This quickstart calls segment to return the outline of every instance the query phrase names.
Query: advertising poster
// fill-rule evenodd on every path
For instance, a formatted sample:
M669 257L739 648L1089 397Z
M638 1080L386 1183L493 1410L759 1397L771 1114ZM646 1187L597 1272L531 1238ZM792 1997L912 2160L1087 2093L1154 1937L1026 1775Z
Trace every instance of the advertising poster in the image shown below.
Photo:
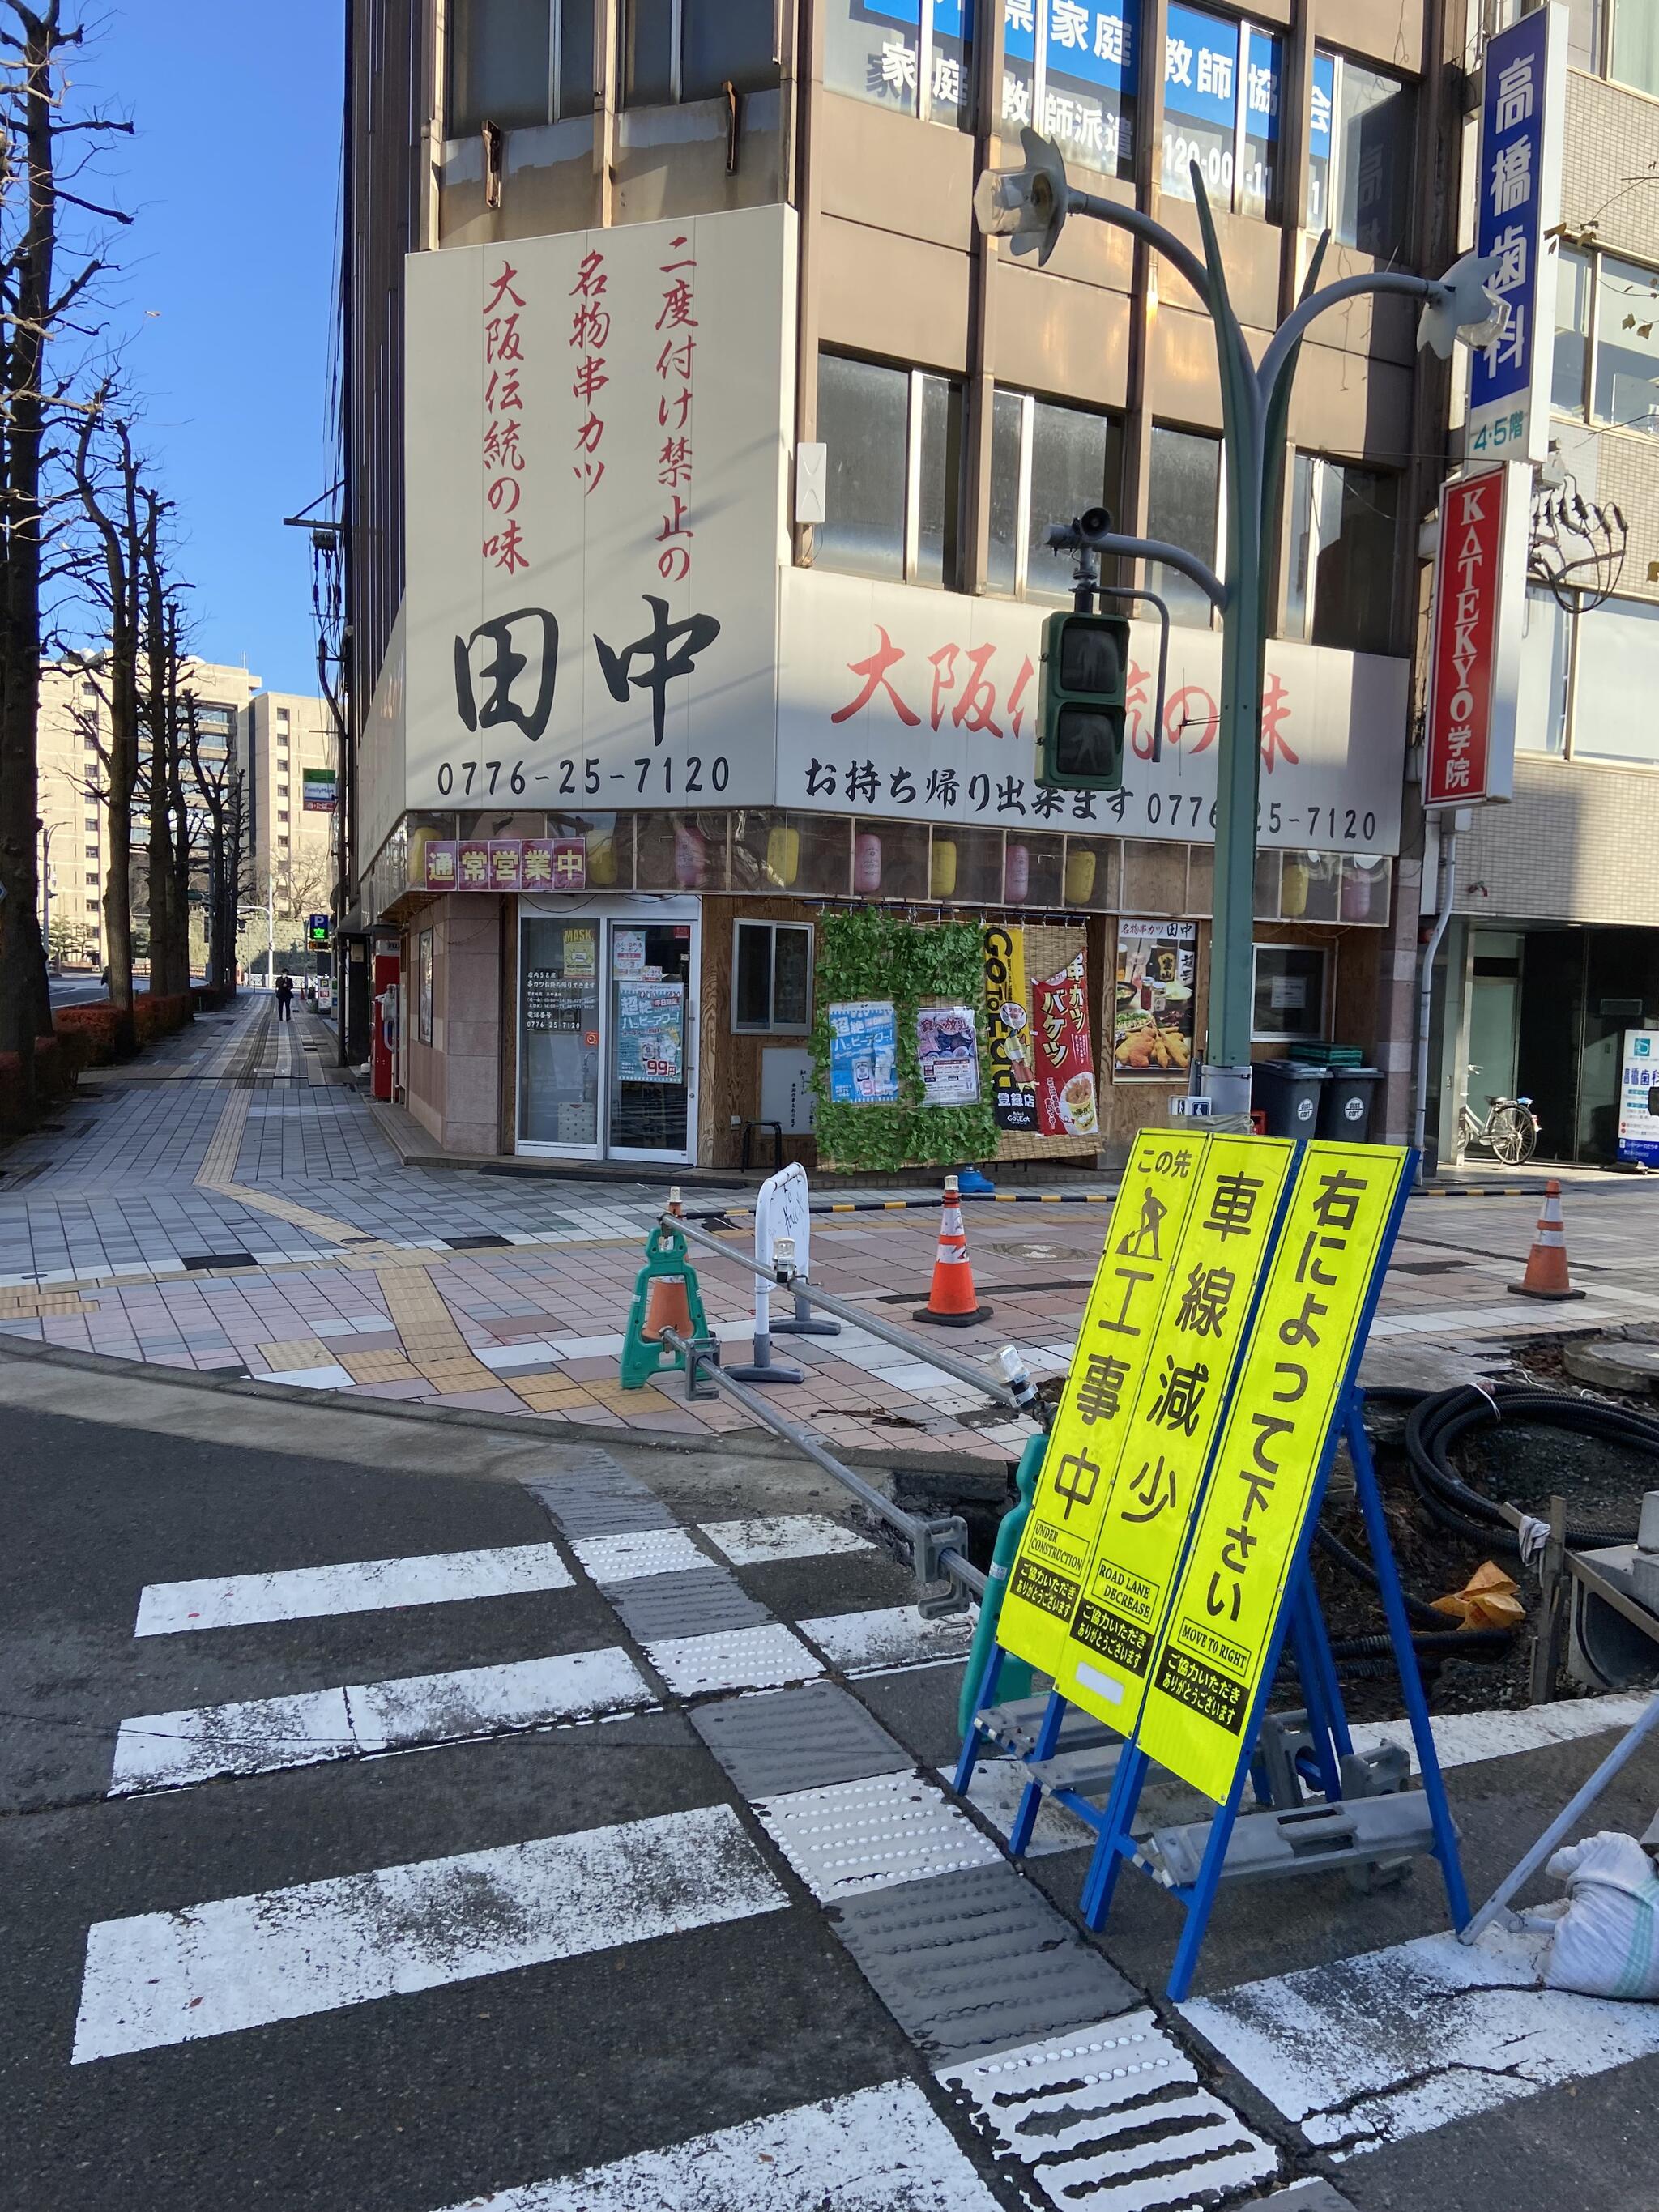
M612 975L617 978L642 976L645 966L645 933L643 928L616 927L612 933Z
M997 1127L1003 1131L1034 1131L1036 1127L1036 1089L1023 927L993 926L983 930L984 981L991 1102Z
M896 1103L899 1097L896 1062L896 1018L892 1000L863 1000L834 1003L826 1011L830 1030L830 1099L835 1103Z
M1098 1135L1097 1095L1087 1014L1085 957L1079 952L1062 970L1035 986L1033 1012L1037 1078L1037 1114L1039 1132L1045 1135L1092 1137Z
M1650 1111L1649 1097L1659 1079L1659 1030L1641 1030L1624 1032L1621 1063L1618 1142L1619 1158L1659 1168L1659 1116Z
M923 1103L930 1107L976 1104L981 1092L974 1010L964 1005L938 1005L917 1009L917 1045L923 1088Z
M684 1081L684 984L680 981L624 981L618 985L617 994L616 1075L620 1082L672 1085Z
M1115 1074L1119 1077L1187 1075L1194 1051L1197 924L1160 921L1121 921L1118 925L1113 1054Z
M564 974L573 977L593 977L596 973L595 931L592 927L567 926L563 940Z
M336 775L333 769L306 767L302 770L302 807L304 811L333 811L336 801Z

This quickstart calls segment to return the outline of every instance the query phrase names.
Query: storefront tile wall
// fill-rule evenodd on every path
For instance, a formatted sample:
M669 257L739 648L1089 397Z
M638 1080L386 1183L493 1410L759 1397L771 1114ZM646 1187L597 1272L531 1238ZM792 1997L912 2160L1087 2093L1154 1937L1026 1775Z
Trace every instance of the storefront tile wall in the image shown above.
M450 1152L494 1155L500 1148L504 1058L501 1013L501 901L451 897L434 901L410 919L404 939L406 1103L410 1111ZM428 927L434 931L434 1002L431 1046L420 1042L416 972L418 938Z
M1571 921L1659 926L1659 879L1654 873L1654 855L1659 849L1659 770L1624 770L1522 757L1516 762L1515 797L1510 804L1474 809L1473 826L1459 836L1455 909L1480 920Z

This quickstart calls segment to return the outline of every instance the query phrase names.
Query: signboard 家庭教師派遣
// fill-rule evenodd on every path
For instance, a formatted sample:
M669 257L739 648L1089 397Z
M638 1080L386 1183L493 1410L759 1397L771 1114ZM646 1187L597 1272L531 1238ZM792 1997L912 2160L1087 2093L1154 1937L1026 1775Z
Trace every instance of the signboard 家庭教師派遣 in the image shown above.
M988 925L983 931L984 983L991 1099L995 1122L1000 1130L1029 1132L1036 1129L1036 1096L1024 933L1021 926Z
M1159 635L1154 623L1132 623L1124 782L1117 793L1041 791L1034 780L1043 613L1039 607L789 567L781 573L776 804L788 809L1054 832L1207 843L1214 834L1221 638L1211 630L1178 627L1170 633L1163 743L1152 758ZM1408 719L1408 662L1269 639L1263 698L1258 838L1261 846L1383 854L1397 852Z
M1099 1130L1096 1083L1087 1013L1085 956L1080 952L1058 974L1037 983L1033 989L1032 1025L1036 1076L1038 1129L1044 1135L1095 1137Z
M1650 1102L1659 1085L1659 1030L1629 1030L1623 1033L1618 1133L1619 1158L1634 1161L1649 1167L1659 1166L1659 1115L1650 1111Z
M1173 921L1124 920L1118 922L1114 1024L1114 1075L1187 1075L1193 1050L1196 974L1196 924Z
M1523 464L1510 463L1450 482L1443 489L1428 672L1423 798L1425 808L1511 797L1532 486L1531 472Z
M1386 1253L1407 1155L1399 1148L1312 1144L1304 1147L1264 1291L1241 1361L1238 1380L1188 1551L1152 1656L1137 1741L1148 1758L1220 1803L1226 1798L1241 1758L1248 1756L1247 1724L1267 1666L1304 1523L1328 1450L1358 1338Z
M1521 15L1486 42L1476 188L1476 252L1498 258L1489 288L1505 303L1504 323L1487 345L1473 352L1463 450L1472 467L1505 459L1538 464L1547 458L1551 380L1556 335L1557 227L1560 220L1562 143L1565 121L1568 10L1547 5Z
M980 1091L976 1032L973 1009L962 1004L919 1006L916 1015L917 1047L922 1085L922 1103L929 1108L976 1104Z
M622 806L771 803L778 571L786 558L784 465L793 393L794 212L781 204L523 239L406 257L406 802L411 808L502 805L611 811Z
M825 1012L830 1031L830 1099L838 1104L895 1104L898 1099L896 1014L892 1000L862 1000L832 1003Z

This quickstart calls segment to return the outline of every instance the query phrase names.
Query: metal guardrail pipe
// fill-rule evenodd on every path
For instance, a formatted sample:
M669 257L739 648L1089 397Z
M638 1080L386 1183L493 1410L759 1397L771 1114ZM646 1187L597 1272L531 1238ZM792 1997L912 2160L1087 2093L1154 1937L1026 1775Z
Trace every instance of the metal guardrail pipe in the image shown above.
M1040 1419L1034 1392L1022 1398L1018 1387L990 1375L982 1367L933 1342L923 1340L895 1325L816 1286L807 1277L782 1264L769 1266L723 1243L682 1216L665 1211L659 1217L659 1225L748 1270L769 1285L799 1292L812 1306L820 1307L881 1340L981 1391L989 1401L1035 1420Z

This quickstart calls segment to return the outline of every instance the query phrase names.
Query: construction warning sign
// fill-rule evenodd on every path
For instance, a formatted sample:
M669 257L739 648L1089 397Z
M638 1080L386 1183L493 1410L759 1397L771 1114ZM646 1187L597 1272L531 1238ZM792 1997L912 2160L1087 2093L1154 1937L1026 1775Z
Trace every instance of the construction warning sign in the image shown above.
M1228 1399L1228 1389L1268 1257L1297 1148L1290 1141L1245 1137L1210 1138L1198 1158L1193 1201L1174 1255L1171 1284L1147 1346L1134 1398L1110 1409L1123 1431L1116 1476L1098 1516L1097 1537L1054 1680L1062 1694L1127 1735L1139 1717L1155 1645Z
M1129 1431L1126 1415L1142 1387L1147 1355L1175 1276L1176 1260L1211 1139L1146 1129L1136 1138L1108 1226L1103 1255L1083 1317L1078 1346L999 1618L997 1635L1000 1645L1051 1675L1057 1668Z
M1156 1646L1137 1741L1148 1758L1217 1801L1224 1802L1246 1745L1246 1729L1273 1652L1287 1582L1381 1267L1385 1266L1407 1154L1389 1146L1305 1146L1209 1482L1200 1504L1196 1529Z

